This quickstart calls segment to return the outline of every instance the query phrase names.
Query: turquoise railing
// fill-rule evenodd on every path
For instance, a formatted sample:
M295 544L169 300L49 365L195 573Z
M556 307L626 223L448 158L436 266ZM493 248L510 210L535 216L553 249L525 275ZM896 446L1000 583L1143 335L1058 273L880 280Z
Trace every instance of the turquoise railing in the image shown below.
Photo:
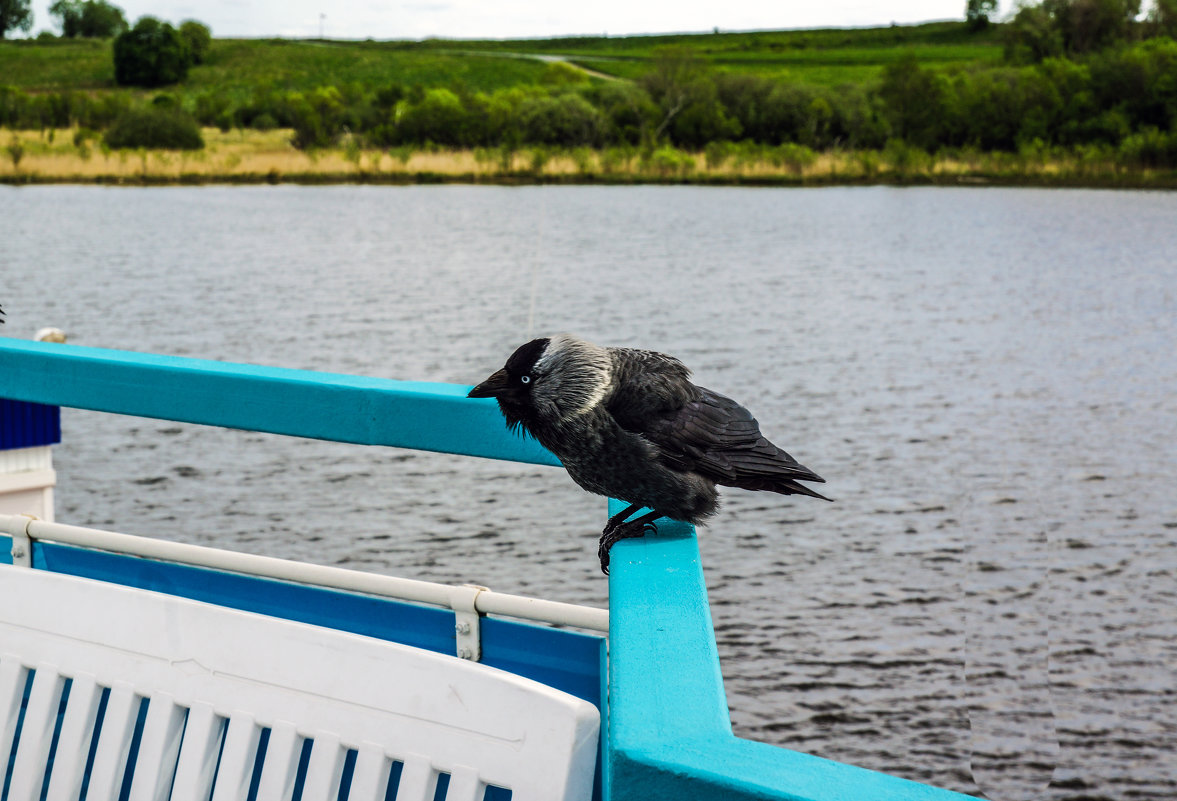
M797 801L950 801L968 796L734 736L731 728L694 527L662 520L658 535L618 543L612 551L608 681L609 702L605 710L607 754L603 767L605 798L614 801L672 798L679 801L775 799ZM115 413L362 444L402 447L549 465L560 463L534 441L509 434L493 402L467 400L468 386L398 381L0 338L0 397Z

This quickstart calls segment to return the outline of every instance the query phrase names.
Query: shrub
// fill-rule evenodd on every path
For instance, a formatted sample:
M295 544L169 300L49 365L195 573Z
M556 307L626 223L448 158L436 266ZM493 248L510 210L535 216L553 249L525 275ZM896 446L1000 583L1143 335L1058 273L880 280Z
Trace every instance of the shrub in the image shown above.
M541 175L551 159L552 155L551 151L544 147L536 147L531 151L529 159L529 169L535 175Z
M25 149L22 143L21 143L14 134L6 150L12 162L13 170L17 169L25 153Z
M1165 129L1177 120L1177 42L1167 38L1158 38L1127 48L1107 52L1088 60L1092 92L1099 106L1123 109L1131 128L1139 130L1149 126Z
M204 144L200 131L194 119L179 109L152 105L128 111L116 119L103 138L106 145L114 149L139 148L187 150L204 148Z
M128 26L122 9L102 0L57 0L49 8L50 15L58 17L62 28L62 35L66 38L108 38L116 36L127 30Z
M931 167L932 161L928 153L919 147L897 138L888 140L882 154L882 160L891 167L894 172L900 175L923 172Z
M97 136L97 132L87 128L81 127L76 130L73 137L73 144L79 156L84 160L88 160L92 156L92 151L89 141Z
M659 124L661 113L646 91L633 84L618 82L610 82L591 86L584 90L584 97L602 113L604 124L603 134L610 144L640 144Z
M769 98L778 84L765 76L741 73L721 73L714 78L719 100L730 115L740 123L743 137L759 142L778 141L782 133L776 123L774 110L777 103Z
M335 145L343 131L343 107L341 93L334 87L321 87L305 95L294 91L287 96L286 101L294 133L292 144L299 149L310 149Z
M114 40L113 55L116 82L123 86L155 87L177 83L186 77L189 63L187 50L178 32L169 24L150 17L141 17L132 29L121 34Z
M630 146L606 148L601 155L601 167L603 172L612 173L627 169L637 154L636 149Z
M396 104L402 100L406 94L405 87L401 84L395 82L384 87L377 89L374 99L374 105L379 109L386 111L390 111L395 108Z
M198 65L206 63L212 40L210 29L205 25L194 20L186 20L179 26L178 33L186 49L190 65Z
M401 117L396 128L395 137L399 143L429 141L448 146L458 146L466 144L467 115L460 98L449 89L437 88L424 92L419 101L412 101ZM411 90L410 99L415 94Z
M86 146L89 140L96 138L97 132L92 129L83 126L78 128L73 135L73 143L76 148L82 148Z
M595 170L595 161L593 151L585 147L578 147L573 149L567 154L573 162L578 172L583 175L591 175Z
M228 97L222 94L209 91L200 94L195 97L194 116L201 125L211 126L216 124L217 119L230 109L230 101Z
M598 143L603 122L600 112L581 96L573 94L566 94L561 96L536 98L524 103L518 113L518 123L523 132L523 142L569 147L593 145Z
M773 144L786 141L812 141L812 137L808 136L812 111L821 97L819 87L782 83L772 88L760 109L758 127L755 134L748 137L758 142Z
M778 147L774 156L774 162L787 167L795 175L801 175L806 167L813 165L817 159L817 153L807 146L794 143L785 143Z
M686 174L693 171L695 167L695 160L687 154L671 146L662 146L648 154L643 165L664 177L669 177Z
M682 110L674 116L667 129L673 142L681 147L702 148L707 142L724 139L733 139L739 137L742 130L739 122L728 115L715 95L714 84L704 83L697 86L697 94L693 102L686 104Z
M948 96L946 81L941 75L921 67L913 54L909 53L884 68L879 93L894 136L922 148L931 148L940 142L945 125Z
M1122 159L1126 162L1140 167L1177 169L1177 129L1168 133L1163 132L1155 128L1149 128L1126 137L1121 144L1119 150Z
M881 161L879 152L876 150L860 150L855 153L854 158L863 176L869 178L875 177L879 172Z
M1042 61L1047 58L1061 56L1064 51L1063 37L1055 25L1051 13L1042 5L1028 5L1020 5L1015 15L1003 28L1003 35L1005 42L1005 58L1010 61L1021 63Z
M731 157L734 147L732 143L728 141L714 141L708 143L704 150L705 161L707 169L718 169Z

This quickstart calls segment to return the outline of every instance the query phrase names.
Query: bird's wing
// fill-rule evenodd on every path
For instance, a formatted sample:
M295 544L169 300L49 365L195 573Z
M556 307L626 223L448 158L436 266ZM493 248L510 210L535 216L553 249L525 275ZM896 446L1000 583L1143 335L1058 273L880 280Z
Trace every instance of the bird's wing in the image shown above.
M623 391L616 392L607 407L622 428L642 436L657 447L664 463L675 469L696 472L722 485L790 494L804 494L822 498L819 494L799 484L797 480L823 482L822 478L801 464L762 435L757 421L747 409L728 397L692 384L683 377L646 375L641 383L627 382Z
M615 348L614 353L614 365L611 389L605 401L606 408L622 428L631 432L645 435L651 424L673 415L686 404L699 396L699 389L689 380L690 372L678 359L662 354L642 350Z

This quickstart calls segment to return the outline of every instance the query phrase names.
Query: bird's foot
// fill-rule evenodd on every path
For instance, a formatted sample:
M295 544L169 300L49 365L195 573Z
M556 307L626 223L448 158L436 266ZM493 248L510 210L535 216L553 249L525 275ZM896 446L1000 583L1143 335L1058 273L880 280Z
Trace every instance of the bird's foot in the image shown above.
M632 504L609 518L603 530L601 537L603 539L611 535L619 526L624 525L626 520L635 512L640 508L637 504Z
M610 550L615 543L621 540L640 537L657 531L656 526L643 517L632 521L621 523L615 523L612 519L606 526L599 541L598 555L602 571L605 575L609 575Z

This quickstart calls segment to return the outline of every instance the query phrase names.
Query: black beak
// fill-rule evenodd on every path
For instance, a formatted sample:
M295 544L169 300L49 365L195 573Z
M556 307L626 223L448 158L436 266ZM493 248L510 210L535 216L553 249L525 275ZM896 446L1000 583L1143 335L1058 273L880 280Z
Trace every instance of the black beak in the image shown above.
M467 395L468 398L496 398L505 393L510 389L509 378L505 368L499 370L493 374L483 382L473 388Z

